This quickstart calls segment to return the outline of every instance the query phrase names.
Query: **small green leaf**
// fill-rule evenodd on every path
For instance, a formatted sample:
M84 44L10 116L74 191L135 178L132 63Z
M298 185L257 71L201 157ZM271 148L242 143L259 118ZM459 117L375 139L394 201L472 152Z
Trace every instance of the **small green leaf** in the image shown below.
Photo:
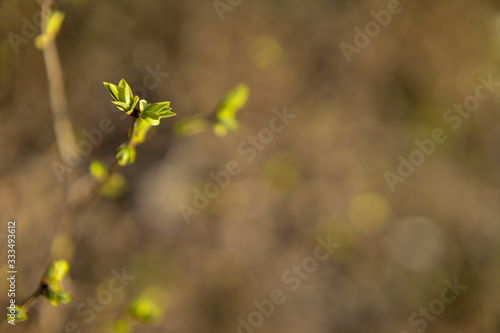
M121 79L118 85L118 92L119 92L118 96L118 100L126 103L125 94L125 90L128 86L128 85L124 79ZM128 102L127 104L129 104Z
M118 84L123 90L123 95L126 103L129 104L131 99L134 95L132 92L132 88L131 90L130 87L125 79L121 79L119 83Z
M118 109L127 113L130 112L130 105L124 102L118 101L112 101L112 102Z
M134 96L131 101L130 108L131 111L132 109L131 113L133 111L136 105L139 101L139 97L138 96Z
M47 269L42 279L43 283L48 284L46 285L56 284L60 283L66 274L69 268L69 267L68 263L64 260L54 260L51 264Z
M127 84L127 87L123 88L124 94L124 102L128 105L130 105L130 102L132 97L132 93L130 89Z
M160 120L158 119L146 118L145 120L150 124L153 126L158 126L160 124Z
M140 105L139 103L140 107L140 111L145 111L147 108L147 101L143 99L142 99L139 101Z
M134 163L136 155L136 152L134 148L129 146L120 146L118 149L117 156L116 154L117 161L120 166L126 166L126 165Z
M120 88L124 90L124 94L125 92L125 90L129 90L130 92L130 88L128 84L125 79L121 79L118 85ZM128 93L131 95L131 92Z
M119 95L118 87L115 85L107 82L103 82L103 83L108 91L115 101L118 101Z
M171 112L172 108L168 107L165 108L163 108L158 110L152 111L160 115L165 114L169 112Z
M169 101L167 102L153 103L148 105L147 110L148 111L154 112L156 113L162 110L168 109L172 109L169 107L170 103Z
M101 182L103 182L108 176L108 170L101 162L97 160L94 160L90 163L89 168L89 172L93 177Z
M142 118L144 119L148 119L159 120L161 116L156 113L150 111L146 111L142 113Z
M169 110L164 110L157 113L162 117L160 118L165 118L174 116L177 114L173 112L172 112Z

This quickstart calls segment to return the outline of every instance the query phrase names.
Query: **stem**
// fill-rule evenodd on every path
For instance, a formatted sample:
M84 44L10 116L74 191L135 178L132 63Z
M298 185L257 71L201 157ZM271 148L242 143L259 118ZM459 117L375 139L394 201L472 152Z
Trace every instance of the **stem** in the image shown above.
M98 197L97 191L99 187L104 181L100 182L92 177L91 183L86 195L82 197L87 198L84 200L70 203L70 206L75 210L84 205L89 205L92 201ZM128 131L126 136L126 140L123 144L131 147L135 147L138 143L132 140L137 129L137 118L132 117L132 124ZM114 162L108 169L108 178L114 173L120 170L121 166L120 166L115 158Z
M21 305L25 310L27 312L34 302L42 293L45 288L47 288L47 286L45 284L41 283L40 284L37 290Z
M29 309L34 303L37 298L42 294L45 288L47 288L47 285L40 283L38 288L32 294L27 300L20 305L19 306L24 309L25 313L27 313ZM0 324L0 329L3 329L9 325L8 323L8 319L6 317Z
M138 144L132 140L135 134L137 127L137 119L136 117L132 117L132 124L130 129L128 130L126 140L124 144L121 145L124 145L129 146L134 148ZM108 169L109 175L110 176L121 168L116 159L115 160L112 166Z
M135 134L137 127L137 119L139 118L132 117L132 125L128 135L126 143L125 143L127 146L134 147L138 144L132 140Z
M49 92L50 107L52 115L53 125L56 141L60 158L63 159L64 148L68 147L72 148L76 147L76 142L69 117L67 111L67 101L64 89L64 85L63 74L59 57L54 39L50 39L44 46L42 50L47 76ZM51 11L53 0L41 0L42 6L41 10L42 22L42 33L46 32L46 27L49 15Z

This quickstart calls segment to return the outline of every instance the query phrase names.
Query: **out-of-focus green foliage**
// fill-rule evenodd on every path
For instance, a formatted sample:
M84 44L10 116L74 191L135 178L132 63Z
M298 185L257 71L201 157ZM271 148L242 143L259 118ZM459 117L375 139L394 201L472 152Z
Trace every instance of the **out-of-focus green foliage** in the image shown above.
M108 177L101 185L99 189L99 194L106 197L113 199L117 199L123 196L127 188L127 183L123 175L119 173L114 173Z
M61 26L64 20L65 14L59 11L52 11L47 18L47 22L45 31L41 34L36 37L34 41L36 47L41 50L44 48L47 43L54 39L58 34Z
M207 129L208 125L208 121L204 118L192 118L194 119L189 119L178 121L175 125L175 129L178 134L184 135L188 136L203 132Z
M90 163L89 168L89 172L93 177L102 182L106 180L109 174L109 173L107 169L101 162L97 160L94 160Z
M117 321L114 324L113 328L114 332L123 333L128 333L132 331L132 326L127 320L121 319Z
M89 171L90 175L96 179L100 184L98 188L99 194L105 197L116 199L121 197L125 193L126 187L126 181L122 174L118 173L114 173L110 174L109 170L105 167L103 163L97 160L93 160L89 166Z
M131 164L135 162L136 155L136 151L134 147L127 145L123 145L118 148L116 157L117 157L118 164L121 166L125 166L129 164Z
M235 117L236 113L240 109L245 105L249 95L249 87L245 84L239 84L235 88L225 95L219 104L216 111L215 116L215 123L213 128L214 132L217 136L225 136L228 131L235 131L238 127L238 123Z
M158 305L150 299L142 296L133 301L128 310L128 314L129 314L133 317L139 321L144 324L149 324L155 321L161 317L162 311Z

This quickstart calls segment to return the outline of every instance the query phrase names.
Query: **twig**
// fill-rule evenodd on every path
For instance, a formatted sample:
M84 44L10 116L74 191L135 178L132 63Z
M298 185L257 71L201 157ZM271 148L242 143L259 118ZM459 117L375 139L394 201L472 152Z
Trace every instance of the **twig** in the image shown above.
M64 86L63 74L59 57L54 39L49 39L42 49L47 76L49 91L50 107L52 115L54 131L59 154L62 161L65 147L76 148L76 142L69 117L67 111L67 103ZM45 32L49 14L51 13L52 0L41 0L42 6L41 12L42 18L42 33Z
M29 309L34 303L35 300L40 296L41 296L44 291L47 287L44 283L40 283L38 287L27 300L20 305L19 306L24 309L25 313L27 313ZM6 317L0 324L0 330L6 329L4 328L8 326L8 320Z

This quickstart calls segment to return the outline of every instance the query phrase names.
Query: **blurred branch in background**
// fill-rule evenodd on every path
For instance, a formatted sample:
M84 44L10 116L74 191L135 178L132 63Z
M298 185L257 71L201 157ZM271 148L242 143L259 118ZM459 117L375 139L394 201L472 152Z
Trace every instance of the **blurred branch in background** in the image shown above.
M55 136L58 150L60 158L63 159L64 147L76 148L76 142L67 110L67 102L64 87L64 83L63 74L60 61L55 42L55 38L58 32L64 18L64 14L52 10L52 0L41 0L42 34L35 39L36 46L42 50L47 76L49 91L50 106Z

